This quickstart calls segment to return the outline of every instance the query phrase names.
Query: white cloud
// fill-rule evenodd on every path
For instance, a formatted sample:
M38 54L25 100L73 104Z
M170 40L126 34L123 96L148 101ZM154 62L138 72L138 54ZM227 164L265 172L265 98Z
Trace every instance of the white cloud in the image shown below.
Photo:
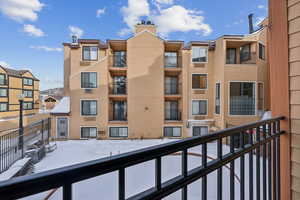
M132 31L132 30L128 28L125 28L121 29L118 33L118 35L122 37L123 36L125 36L131 33Z
M81 37L84 33L84 31L80 28L76 26L69 26L70 36L73 36L74 35L78 37L78 38L82 38Z
M0 61L0 65L4 67L9 67L10 66L7 62L3 61Z
M101 15L105 14L106 10L105 6L104 8L100 9L99 8L96 12L96 16L99 18Z
M36 21L38 18L38 12L41 11L44 6L39 0L0 0L0 12L4 14L6 16L14 20L21 22L25 20Z
M126 7L122 7L121 10L123 14L123 20L127 25L130 29L133 29L135 24L136 25L139 22L141 17L144 16L149 16L150 14L150 10L149 5L147 0L128 0L128 6Z
M155 0L156 3L161 4L165 4L170 5L174 3L173 0Z
M204 17L199 14L203 13L200 11L190 10L178 5L174 5L174 6L164 9L160 10L160 14L152 17L154 21L158 28L158 32L162 34L163 35L168 35L169 33L179 31L184 32L193 31L197 31L202 33L202 35L207 36L211 34L212 30L212 29L209 24L204 23Z
M266 7L263 5L258 5L258 9L264 9Z
M23 27L23 32L27 33L30 36L39 37L43 37L45 35L43 31L41 29L37 28L33 25L29 24L25 24Z
M53 51L60 52L62 51L62 48L56 48L45 46L30 46L30 48L39 50L43 50L49 52Z
M245 20L241 19L237 21L236 21L232 24L237 25L244 23L244 21Z

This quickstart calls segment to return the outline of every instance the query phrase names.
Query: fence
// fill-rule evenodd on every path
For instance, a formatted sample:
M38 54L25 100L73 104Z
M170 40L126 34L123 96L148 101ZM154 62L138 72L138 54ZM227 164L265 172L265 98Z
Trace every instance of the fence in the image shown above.
M28 147L38 141L42 141L44 144L49 142L51 124L50 117L33 123L25 127L24 127L23 131L24 135L20 136L19 129L6 130L4 134L0 136L0 173L5 171L18 160L24 156L24 151L26 151ZM23 143L22 141L23 138Z

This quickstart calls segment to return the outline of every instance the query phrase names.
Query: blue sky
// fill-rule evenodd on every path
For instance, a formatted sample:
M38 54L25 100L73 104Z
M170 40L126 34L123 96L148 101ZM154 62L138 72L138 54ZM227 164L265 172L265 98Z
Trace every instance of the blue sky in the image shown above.
M133 25L138 21L142 19L152 19L158 27L159 33L163 38L174 40L183 40L186 42L193 40L203 40L214 39L224 34L246 34L248 30L247 14L254 13L254 23L267 16L267 0L228 0L224 1L216 0L90 0L86 1L78 0L0 0L0 38L1 43L0 48L0 63L18 69L22 68L29 69L41 80L41 90L63 86L63 58L62 43L70 41L70 35L74 34L84 38L89 38L105 40L110 39L126 38L130 36Z

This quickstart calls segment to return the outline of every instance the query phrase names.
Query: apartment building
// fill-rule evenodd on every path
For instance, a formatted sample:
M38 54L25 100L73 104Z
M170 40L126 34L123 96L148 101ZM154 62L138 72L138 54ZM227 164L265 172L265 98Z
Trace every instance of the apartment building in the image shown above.
M19 116L19 111L20 107L19 100L21 93L24 97L23 109L24 107L24 112L23 112L25 116L34 114L38 113L39 107L39 81L30 71L26 70L17 70L4 67L0 65L0 119L9 119L14 118Z
M150 22L143 22L136 25L134 35L126 40L109 40L105 43L99 40L91 39L74 39L72 43L64 43L64 91L70 107L57 110L52 112L52 122L56 128L51 132L54 137L75 139L86 138L115 139L126 138L138 138L187 137L206 134L212 131L261 119L262 114L269 109L269 95L267 51L266 47L267 33L262 23L261 29L248 35L224 35L213 41L192 41L185 45L183 41L170 41L164 40L157 35L155 25Z

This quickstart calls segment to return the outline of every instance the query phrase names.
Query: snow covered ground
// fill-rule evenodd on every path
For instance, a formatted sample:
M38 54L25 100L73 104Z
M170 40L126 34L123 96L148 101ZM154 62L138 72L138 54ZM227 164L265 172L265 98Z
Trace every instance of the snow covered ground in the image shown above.
M58 149L53 152L48 154L43 160L35 165L35 173L83 162L143 148L172 141L175 140L166 139L161 140L95 140L73 141L65 141L57 142ZM118 199L118 175L116 171L102 176L96 177L73 184L73 193L74 199L82 200L80 199L89 200L96 199L111 200ZM154 186L155 180L154 161L149 161L126 169L126 198ZM179 175L181 172L181 155L171 155L163 157L162 162L162 182ZM208 199L217 199L217 173L213 172L208 177ZM188 199L192 200L201 198L201 179L188 186ZM223 167L223 199L229 199L229 171L228 167ZM235 193L236 199L239 199L240 182L239 181L239 160L235 160ZM189 170L201 165L201 157L190 155L188 157L188 166ZM216 157L216 153L217 146L215 142L208 144L208 155L212 158ZM51 197L50 200L57 200L62 199L62 191L60 187ZM31 200L40 199L44 199L49 191L25 198ZM179 191L165 198L169 200L175 200L180 199L181 192ZM245 156L245 177L248 181L248 156ZM201 147L190 148L189 152L197 153L201 153ZM223 150L223 154L229 152L229 147L224 145ZM246 180L246 195L248 192L248 184ZM255 166L254 173L255 175ZM255 156L254 161L255 164Z

